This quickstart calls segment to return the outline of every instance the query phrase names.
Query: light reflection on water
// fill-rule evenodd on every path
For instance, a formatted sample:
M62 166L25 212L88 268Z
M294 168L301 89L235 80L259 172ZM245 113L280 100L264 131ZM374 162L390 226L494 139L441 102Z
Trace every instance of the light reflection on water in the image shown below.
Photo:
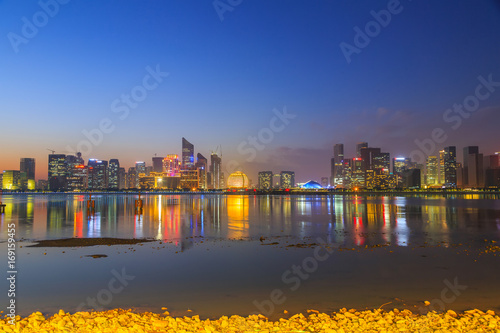
M2 240L6 239L6 223L17 223L17 237L29 239L47 239L77 237L93 237L151 238L179 243L190 237L203 237L219 239L249 239L284 236L298 238L328 237L329 242L362 246L389 242L406 247L410 242L431 241L448 243L462 240L469 233L485 233L498 238L500 211L498 196L488 195L395 197L387 196L278 196L214 195L143 195L144 207L142 214L135 211L135 195L94 195L95 213L88 212L86 208L87 195L2 195L2 201L8 205L1 218L0 235Z

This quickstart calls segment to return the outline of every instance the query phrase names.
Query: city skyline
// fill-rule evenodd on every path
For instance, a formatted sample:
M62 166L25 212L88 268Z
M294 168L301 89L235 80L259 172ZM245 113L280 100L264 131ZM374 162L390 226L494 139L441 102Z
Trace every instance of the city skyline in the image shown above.
M0 49L4 57L2 123L15 125L2 128L1 169L17 169L20 157L29 156L38 160L37 178L46 173L47 148L62 154L82 152L85 158L118 159L130 167L137 160L149 161L153 155L182 154L178 148L178 138L186 136L205 157L221 145L225 162L235 160L248 175L263 170L293 170L305 181L330 175L331 146L339 142L345 143L345 156L354 156L355 145L362 140L396 156L405 156L423 146L479 146L486 155L498 151L500 114L500 72L498 66L500 27L500 7L495 0L479 2L465 1L458 6L452 1L420 3L399 1L389 18L383 16L395 1L376 1L368 3L353 3L346 1L307 3L299 1L245 2L222 14L211 3L187 4L181 1L143 5L138 3L114 4L67 2L48 9L38 3L0 2L3 17L0 32L4 37ZM48 10L48 23L35 26L36 32L26 38L29 23ZM250 150L253 138L257 138L258 149ZM376 33L364 31L371 24ZM194 21L203 28L191 29ZM433 140L435 129L441 142ZM283 114L294 115L283 120Z
M484 179L469 173L469 163L474 164L471 172L481 172L490 167L497 170L500 150L492 153L485 153L477 146L458 147L454 146L443 147L437 150L437 154L426 156L424 162L414 161L411 157L403 156L395 156L387 152L382 152L383 148L374 148L367 142L358 142L355 147L355 155L344 154L344 143L338 143L333 146L333 153L330 158L330 177L320 176L305 180L299 176L295 182L295 171L291 171L293 175L293 184L312 181L323 184L328 180L328 186L341 188L345 187L345 180L344 169L348 169L352 174L353 183L369 181L367 177L374 177L366 174L367 170L373 170L377 174L385 173L395 175L399 180L394 180L401 186L403 170L416 168L421 170L422 176L421 186L442 184L448 187L455 187L459 184L480 187ZM95 180L88 179L89 189L102 188L119 189L122 182L129 188L140 188L138 174L161 173L168 177L181 176L182 170L198 170L198 180L201 188L224 188L224 178L237 171L241 171L246 175L246 171L239 168L225 169L223 158L212 150L210 157L211 163L200 152L194 157L196 152L195 145L183 137L181 149L182 154L169 154L151 157L151 163L144 161L135 161L134 166L128 166L128 171L136 174L134 184L129 184L129 180L124 178L127 166L119 163L120 159L115 158L107 159L99 159L89 158L86 163L84 156L80 153L73 155L58 154L53 151L48 156L48 169L52 168L56 176L65 175L71 168L87 166L97 170L102 165L108 186L97 185ZM41 177L35 177L35 169L36 160L32 158L20 158L20 170L26 174L27 179L37 180L47 180L50 186L57 188L66 187L62 183L66 181L56 180L56 184L51 185L50 170L47 178ZM261 185L261 173L271 173L271 177L278 174L269 171L259 170L256 175L249 173L249 179L252 186ZM453 160L453 179L449 180L444 170L450 167L446 165L446 158ZM217 180L214 184L213 174L217 174ZM452 148L452 157L446 157ZM494 161L489 162L490 157L496 156ZM356 169L363 174L356 176ZM119 180L119 173L123 173L122 180ZM365 187L359 184L352 187ZM11 171L17 169L5 169L4 171ZM459 158L460 150L464 154ZM468 177L474 177L470 183ZM35 185L31 184L29 188L33 189ZM281 173L289 172L282 169ZM114 170L111 176L110 169ZM77 169L78 174L82 169Z

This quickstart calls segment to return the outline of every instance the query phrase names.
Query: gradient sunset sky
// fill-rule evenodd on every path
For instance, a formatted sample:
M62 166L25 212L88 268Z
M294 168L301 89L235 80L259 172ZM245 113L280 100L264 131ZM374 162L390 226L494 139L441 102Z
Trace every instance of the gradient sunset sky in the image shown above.
M63 154L86 139L82 132L98 128L101 121L108 119L112 128L83 158L118 159L126 169L137 161L145 161L150 165L152 155L180 154L182 136L195 145L195 151L208 157L217 146L222 145L223 163L235 160L255 183L260 170L293 170L299 182L330 175L330 160L334 143L344 143L347 157L354 156L356 142L363 141L391 153L391 157L407 156L418 147L414 140L429 139L434 128L441 128L448 138L435 147L478 145L485 155L500 151L500 0L415 0L383 1L321 0L316 1L274 0L243 0L236 6L227 5L238 1L219 0L232 9L218 13L213 1L170 0L166 1L94 0L73 0L54 8L54 0L30 1L0 0L0 91L1 97L0 170L19 169L19 158L34 157L37 163L36 178L47 178L48 148ZM269 127L276 111L285 109L295 117L252 158L237 151L249 138ZM148 68L170 73L124 117L113 102L142 84ZM351 55L349 64L341 49L341 42L355 46L355 26L363 30L375 19L371 11L378 12L389 8L398 8L384 28L372 31L369 43ZM442 118L446 110L476 94L480 76L498 83L490 91L482 87L481 94L489 93L459 126ZM47 3L52 16L41 14L41 3ZM36 33L26 28L26 24L39 23Z

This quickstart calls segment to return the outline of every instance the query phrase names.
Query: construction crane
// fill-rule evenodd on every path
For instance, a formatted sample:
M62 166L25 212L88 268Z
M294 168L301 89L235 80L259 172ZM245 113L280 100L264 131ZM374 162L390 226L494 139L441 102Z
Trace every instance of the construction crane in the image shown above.
M50 149L46 149L52 152L52 154L55 154L55 150Z

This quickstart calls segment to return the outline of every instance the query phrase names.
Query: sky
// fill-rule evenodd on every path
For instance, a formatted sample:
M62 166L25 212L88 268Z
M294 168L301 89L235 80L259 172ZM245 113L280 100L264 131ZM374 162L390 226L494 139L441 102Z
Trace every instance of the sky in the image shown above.
M355 143L364 141L396 157L422 158L445 146L456 145L459 153L464 146L477 145L486 156L500 150L500 0L408 0L372 1L330 0L306 1L289 0L143 1L122 0L104 1L52 0L30 1L0 0L0 123L0 170L19 169L19 158L36 157L36 179L46 179L49 149L66 154L82 151L85 160L118 158L127 169L137 161L146 161L149 166L154 155L181 154L182 136L195 145L195 152L208 157L212 151L222 151L223 167L227 174L237 169L244 171L256 183L258 170L295 170L297 182L329 176L334 143L344 143L347 158L355 155Z

